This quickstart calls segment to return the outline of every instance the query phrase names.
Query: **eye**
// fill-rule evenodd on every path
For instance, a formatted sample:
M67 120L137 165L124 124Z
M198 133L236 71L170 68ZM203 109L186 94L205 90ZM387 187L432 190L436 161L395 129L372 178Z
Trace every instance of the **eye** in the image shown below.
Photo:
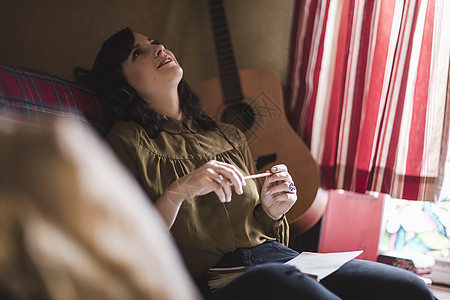
M162 43L157 40L153 39L149 39L150 43L153 45L159 45Z
M140 55L142 52L142 50L141 49L137 49L133 51L132 54L131 60L135 60L139 54Z

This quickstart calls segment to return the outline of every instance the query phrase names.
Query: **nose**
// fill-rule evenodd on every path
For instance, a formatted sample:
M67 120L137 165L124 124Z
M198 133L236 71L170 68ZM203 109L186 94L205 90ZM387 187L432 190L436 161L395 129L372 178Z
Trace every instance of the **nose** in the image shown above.
M155 52L155 56L157 57L162 55L165 51L165 49L163 45L162 44L158 44L157 46L156 44Z

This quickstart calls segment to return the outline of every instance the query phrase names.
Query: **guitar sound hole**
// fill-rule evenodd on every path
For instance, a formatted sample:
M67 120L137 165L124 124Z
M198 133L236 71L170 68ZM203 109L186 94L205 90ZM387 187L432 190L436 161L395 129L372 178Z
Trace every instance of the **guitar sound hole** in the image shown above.
M222 113L221 121L235 125L238 128L244 133L252 127L255 121L255 113L252 107L244 103L238 103L227 106Z

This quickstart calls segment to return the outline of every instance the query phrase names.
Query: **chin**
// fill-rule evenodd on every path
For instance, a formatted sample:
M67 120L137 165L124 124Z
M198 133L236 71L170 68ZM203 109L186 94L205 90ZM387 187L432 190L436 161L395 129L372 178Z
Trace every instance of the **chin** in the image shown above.
M180 66L178 69L177 75L178 81L182 81L180 80L182 79L184 74L183 75L183 70Z

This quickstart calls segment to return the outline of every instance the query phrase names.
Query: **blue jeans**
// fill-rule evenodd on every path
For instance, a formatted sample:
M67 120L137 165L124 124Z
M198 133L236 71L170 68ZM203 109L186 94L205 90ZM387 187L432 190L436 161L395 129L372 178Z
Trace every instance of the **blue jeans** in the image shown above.
M318 299L401 299L416 300L436 299L429 288L415 275L408 271L380 263L355 259L347 263L338 270L319 282L302 273L295 267L283 263L296 257L299 253L275 241L268 241L260 245L250 248L241 248L224 256L223 260L215 267L248 266L255 266L238 277L229 284L214 293L210 292L207 285L208 279L207 273L194 279L205 298L217 300L224 299L268 299L272 300L279 299L305 299L309 300Z

